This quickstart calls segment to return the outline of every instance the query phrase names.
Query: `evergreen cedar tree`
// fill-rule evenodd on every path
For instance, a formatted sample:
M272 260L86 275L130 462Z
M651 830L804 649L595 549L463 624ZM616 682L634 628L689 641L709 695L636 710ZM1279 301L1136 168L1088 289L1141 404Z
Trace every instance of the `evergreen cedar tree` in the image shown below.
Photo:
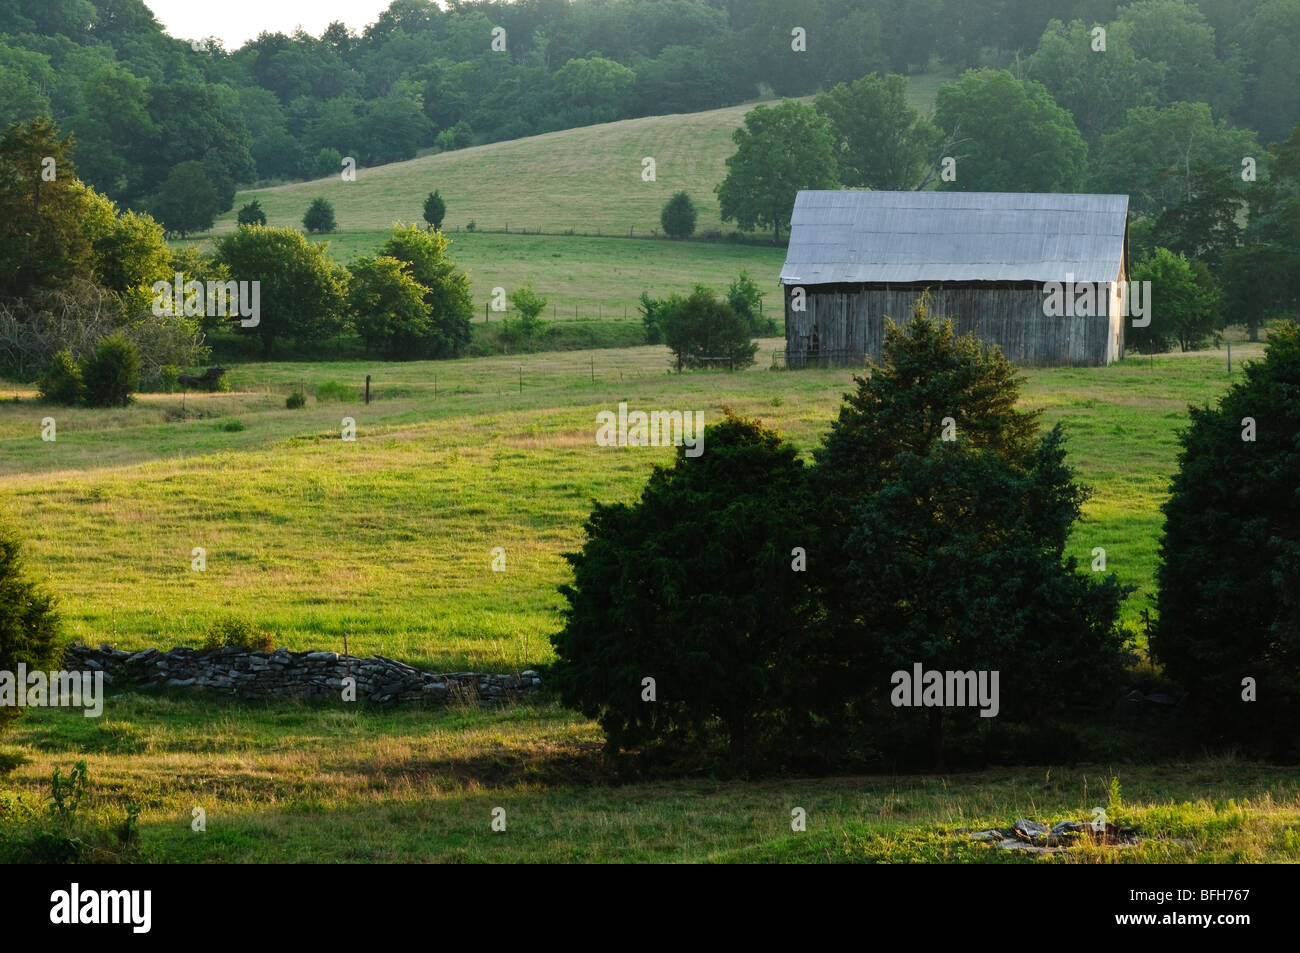
M423 209L423 218L436 230L440 230L446 214L446 202L441 196L438 189L426 196Z
M883 365L857 383L809 468L773 431L730 414L706 430L704 455L655 469L638 503L595 506L582 552L569 555L575 582L561 590L569 603L552 676L566 703L601 721L610 750L639 748L643 757L704 761L715 747L726 751L731 768L773 770L873 764L941 764L956 751L974 758L992 757L1010 727L1050 733L1091 705L1109 706L1127 655L1116 617L1126 590L1112 577L1081 573L1063 549L1086 495L1066 465L1060 429L1039 436L1035 414L1016 411L1017 379L1001 353L928 318L924 299L906 327L888 326ZM891 673L918 661L930 668L1002 671L999 719L981 719L976 710L896 709L889 704ZM657 702L642 701L644 677L656 679ZM807 551L807 571L793 571L794 547ZM955 418L957 440L944 441L944 417Z
M788 706L787 676L798 660L808 605L807 574L790 571L791 549L806 542L801 520L808 506L804 467L795 449L756 421L741 419L728 411L721 422L706 428L705 453L692 460L681 446L672 467L655 467L639 500L633 504L597 504L585 525L588 540L580 552L565 554L574 571L574 583L560 588L568 602L563 630L553 637L559 659L550 674L566 703L599 720L611 750L634 748L654 742L670 751L700 753L718 741L738 768L771 751ZM642 701L646 676L657 680L657 702Z
M241 207L237 216L237 225L259 225L264 226L268 223L265 213L260 204L260 200L255 199Z
M690 237L696 229L697 211L689 195L684 191L680 191L671 197L664 207L661 214L661 225L664 231L669 237L677 239Z
M51 670L59 666L59 622L52 597L44 592L26 577L20 554L20 542L11 529L0 524L0 671L17 672L19 664L25 664L29 670ZM22 710L16 707L4 706L0 708L0 733L4 730Z
M333 231L336 226L334 211L331 203L323 198L317 198L312 202L303 218L303 224L308 232L328 233Z
M1231 387L1215 408L1189 406L1190 426L1179 436L1181 450L1168 501L1164 504L1165 524L1157 572L1159 617L1151 639L1151 652L1170 677L1190 691L1189 710L1199 717L1204 738L1245 744L1252 751L1279 757L1294 757L1299 750L1294 729L1300 714L1300 327L1288 323L1272 330L1263 360L1246 364L1243 380ZM1243 439L1244 417L1254 419L1254 441ZM1255 679L1255 701L1245 701L1245 678Z

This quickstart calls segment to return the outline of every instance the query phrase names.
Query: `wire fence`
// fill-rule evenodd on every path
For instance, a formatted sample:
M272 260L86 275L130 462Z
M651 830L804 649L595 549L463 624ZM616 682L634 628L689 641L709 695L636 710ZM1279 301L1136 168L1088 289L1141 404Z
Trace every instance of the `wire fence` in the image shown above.
M865 367L867 356L865 351L850 349L819 349L815 350L803 349L795 350L781 349L773 352L771 368L776 369L831 368Z
M640 321L644 318L639 302L630 303L625 299L604 299L574 298L562 300L562 294L550 293L537 290L537 294L547 300L547 305L538 318L553 320L577 320L585 318L608 319L620 319L626 321ZM493 308L493 298L483 303L482 313L475 315L474 321L480 323L490 323L520 316L518 310L508 302L500 309ZM763 298L758 301L759 314L764 315Z
M653 239L671 241L736 244L771 247L787 247L788 239L776 243L770 236L715 229L706 229L684 239L675 239L656 228L648 229L631 225L625 230L621 227L613 229L569 227L565 228L504 224L500 226L486 226L473 221L464 225L457 224L444 224L441 231L454 233L531 235L536 236Z

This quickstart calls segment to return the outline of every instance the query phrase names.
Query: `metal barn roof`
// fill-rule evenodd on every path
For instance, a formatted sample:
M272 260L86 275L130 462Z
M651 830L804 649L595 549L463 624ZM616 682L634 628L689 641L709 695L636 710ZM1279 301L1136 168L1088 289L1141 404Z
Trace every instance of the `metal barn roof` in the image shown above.
M788 253L780 278L784 284L947 282L988 281L1065 281L1071 272L1076 282L1117 281L1123 253L1128 201L1127 195L890 191L804 191L798 192L793 212Z

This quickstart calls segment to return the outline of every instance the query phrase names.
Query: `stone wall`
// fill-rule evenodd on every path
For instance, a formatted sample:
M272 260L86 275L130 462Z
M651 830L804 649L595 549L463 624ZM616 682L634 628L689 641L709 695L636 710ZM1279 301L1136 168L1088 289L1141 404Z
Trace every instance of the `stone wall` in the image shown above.
M332 652L292 652L284 648L269 652L232 648L201 650L181 647L165 652L149 649L133 653L103 645L98 649L77 644L65 651L64 669L70 671L103 671L106 684L132 684L155 687L204 689L228 695L253 698L303 698L322 695L341 698L345 676L356 678L356 698L380 704L427 700L505 701L539 690L542 681L532 669L513 676L465 672L436 675L382 656L365 657L341 656Z

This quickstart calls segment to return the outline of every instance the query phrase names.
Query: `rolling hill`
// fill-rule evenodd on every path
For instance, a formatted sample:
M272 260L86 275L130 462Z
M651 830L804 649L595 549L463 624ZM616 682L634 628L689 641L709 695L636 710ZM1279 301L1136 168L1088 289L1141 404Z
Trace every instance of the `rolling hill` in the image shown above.
M300 225L303 213L314 198L323 197L333 203L340 231L387 230L395 220L421 222L423 199L436 187L448 203L446 230L463 230L471 220L480 228L588 234L650 236L659 226L660 209L672 194L685 189L699 209L698 232L723 229L713 188L725 175L725 159L733 150L731 136L753 104L696 113L650 117L578 128L415 158L404 162L357 170L355 181L343 181L340 176L241 192L235 206L259 198L271 225ZM642 181L642 161L646 156L655 159L655 181ZM217 222L216 233L234 229L234 210Z

